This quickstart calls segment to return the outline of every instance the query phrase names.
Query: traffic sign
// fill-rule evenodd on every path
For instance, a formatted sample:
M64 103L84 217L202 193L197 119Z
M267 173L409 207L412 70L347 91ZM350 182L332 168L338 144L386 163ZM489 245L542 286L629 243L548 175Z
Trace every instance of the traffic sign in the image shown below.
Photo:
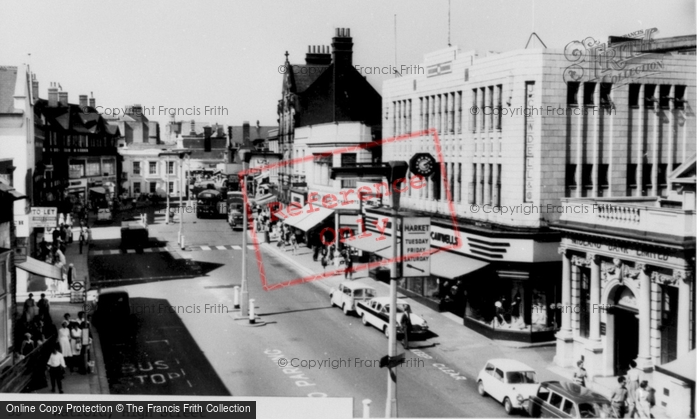
M405 354L401 352L401 354L391 357L387 355L380 359L380 369L385 367L390 368L394 368L400 365L405 362Z
M71 288L75 291L80 291L83 287L84 286L82 282L79 282L77 281L72 283Z

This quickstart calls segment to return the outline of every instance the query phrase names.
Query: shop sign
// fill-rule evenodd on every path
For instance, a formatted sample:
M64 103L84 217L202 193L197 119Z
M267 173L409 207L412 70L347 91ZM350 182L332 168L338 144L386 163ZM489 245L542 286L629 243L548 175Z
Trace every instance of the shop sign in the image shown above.
M53 228L57 228L57 223L58 213L56 207L31 207L31 217L30 222L33 227Z
M643 260L650 263L661 262L684 265L683 259L666 254L627 247L611 244L573 239L565 239L562 244L570 243L572 246L596 250L603 254L607 253L631 260Z
M431 250L431 221L430 217L404 217L402 223L402 231L401 235L402 243L402 255L401 259L402 269L402 275L404 278L411 277L422 277L430 274L430 255L426 253Z
M536 133L534 127L534 119L530 112L525 112L525 159L524 166L525 168L524 203L532 203L534 199L533 195L535 190L534 184L535 180L535 172L534 163L536 158L535 151L535 137ZM534 92L535 81L530 81L525 83L526 93L525 91L527 109L534 109L535 105Z
M16 237L29 237L30 233L30 218L28 214L21 215L14 215L15 233Z

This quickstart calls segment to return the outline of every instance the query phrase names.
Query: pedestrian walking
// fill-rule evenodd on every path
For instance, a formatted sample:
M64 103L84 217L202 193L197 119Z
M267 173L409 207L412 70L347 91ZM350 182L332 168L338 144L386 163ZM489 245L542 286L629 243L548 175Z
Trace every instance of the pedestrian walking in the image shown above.
M611 401L612 407L615 413L617 418L624 418L627 409L626 409L628 402L628 397L629 395L628 390L625 385L626 380L624 376L619 376L617 380L618 382L618 387L614 390L613 395Z
M23 359L31 353L35 348L36 347L34 342L32 338L32 334L30 333L24 333L25 339L22 343L20 349L20 359Z
M583 387L586 387L587 373L587 372L583 365L584 363L583 359L582 359L577 362L577 369L575 373L574 374L574 382L578 384Z
M73 355L70 342L70 336L69 321L63 321L61 327L58 331L58 339L57 339L60 351L63 355L65 359L69 359Z
M83 228L81 226L79 236L79 253L82 254L83 246L85 242L86 237L85 236L85 232Z
M86 226L86 243L89 248L93 238L92 235L92 231L89 226ZM145 217L144 218L145 220Z
M67 243L67 230L65 224L61 224L59 232L59 237L62 243Z
M42 293L41 296L40 300L36 303L38 311L39 316L46 320L46 321L50 321L50 304L44 293Z
M34 318L37 313L37 308L32 293L30 293L24 303L23 310L23 314L27 323L31 323L34 319Z
M323 245L321 245L320 256L321 254L321 260L325 259L326 258L328 254L328 250L327 246Z
M352 279L353 271L353 262L352 258L353 257L348 254L345 260L346 267L345 272L345 279Z
M322 267L323 267L325 273L326 268L328 265L328 256L323 256L321 260Z
M70 341L71 351L73 355L71 358L71 362L69 362L69 366L70 372L80 368L80 355L82 351L82 332L79 327L78 322L72 322L69 327L70 329Z
M73 264L74 263L70 263L67 270L67 285L68 291L69 293L72 286L72 284L77 278L77 273Z
M629 416L634 418L637 413L637 410L635 397L640 383L640 373L638 369L635 361L631 361L629 369L627 373L628 404L629 410Z
M410 308L407 307L406 311L404 311L402 319L402 324L404 332L403 337L403 345L404 349L409 349L410 343L410 335L412 328L412 324L410 316Z
M65 359L61 351L61 346L58 344L56 344L51 355L50 356L47 365L49 371L52 389L52 393L56 391L56 387L58 387L59 393L64 393L62 389L62 381L64 377L65 371L66 366Z
M298 247L298 243L296 238L296 234L292 234L291 237L290 241L291 241L293 255L294 253L295 255Z
M651 412L653 393L652 394L648 385L648 381L643 380L637 390L635 398L635 402L638 416L642 418L651 418Z
M60 238L60 232L58 228L54 228L52 232L52 237L53 245L55 246L57 245Z

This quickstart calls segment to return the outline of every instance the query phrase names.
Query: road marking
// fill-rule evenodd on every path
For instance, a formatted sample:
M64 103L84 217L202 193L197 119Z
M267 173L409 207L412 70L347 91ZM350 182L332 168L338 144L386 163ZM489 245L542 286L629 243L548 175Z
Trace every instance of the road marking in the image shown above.
M110 254L116 255L114 254L119 254L122 252L119 250L110 250Z
M242 249L241 246L235 245L232 246L234 250L240 250Z
M151 340L149 341L145 341L145 343L151 343L164 342L168 345L169 345L169 341L167 340ZM178 363L179 365L179 362Z
M216 249L221 250L226 250L228 249L224 246L216 246Z
M129 254L133 254L136 253L135 249L127 249L127 253Z
M251 250L255 250L255 246L253 245L248 245L247 248Z
M94 255L102 255L103 253L103 251L101 250L97 250L90 252Z
M208 246L201 246L201 250L210 250L212 249Z
M299 367L293 367L289 366L288 361L289 358L285 357L281 351L276 349L265 349L264 354L269 357L279 369L292 380L296 380L294 382L297 387L307 387L316 386L316 384L311 381ZM327 393L315 392L307 393L307 397L327 397Z
M144 253L148 253L153 252L153 249L151 248L145 248L144 251Z

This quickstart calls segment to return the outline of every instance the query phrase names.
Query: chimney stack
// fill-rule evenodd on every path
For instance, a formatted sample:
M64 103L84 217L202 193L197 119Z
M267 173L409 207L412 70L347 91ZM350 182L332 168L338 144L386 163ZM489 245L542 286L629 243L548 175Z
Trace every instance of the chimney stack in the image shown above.
M49 107L57 107L58 105L58 89L55 84L55 82L52 82L48 90L48 103Z
M96 107L95 102L95 98L93 96L93 92L91 92L89 100L89 106L93 108L95 108Z
M250 125L248 121L244 121L243 124L243 139L242 146L250 148L251 147L250 134Z
M333 62L337 68L337 66L352 66L352 50L353 44L349 28L336 28L336 36L332 39L333 57Z
M204 129L204 151L206 152L210 152L211 150L211 143L212 127L210 126L205 126Z
M68 92L65 92L62 91L58 92L58 100L60 105L63 106L68 106Z
M33 102L36 102L39 98L39 83L36 79L36 75L32 73L32 98Z
M195 125L195 121L193 120L191 120L191 126L190 135L196 135Z
M86 95L79 95L79 106L82 108L86 108L88 105L88 96Z
M330 65L332 60L329 50L331 48L327 46L308 46L308 51L305 58L306 64L325 65Z

